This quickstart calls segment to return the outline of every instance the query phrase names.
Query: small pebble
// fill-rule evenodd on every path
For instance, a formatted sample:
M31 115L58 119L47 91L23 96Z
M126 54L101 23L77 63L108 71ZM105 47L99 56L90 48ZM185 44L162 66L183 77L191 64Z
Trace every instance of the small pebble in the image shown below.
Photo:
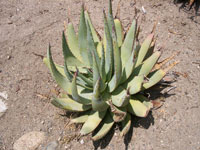
M82 139L81 138L80 144L84 144L84 140Z
M142 10L144 14L146 14L146 10L145 10L144 6L142 6Z
M7 57L8 60L12 58L11 57L9 54Z

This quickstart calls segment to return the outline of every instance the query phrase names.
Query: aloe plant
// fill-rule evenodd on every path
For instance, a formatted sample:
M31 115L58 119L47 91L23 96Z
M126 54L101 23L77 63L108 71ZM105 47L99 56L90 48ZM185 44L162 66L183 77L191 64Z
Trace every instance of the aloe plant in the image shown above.
M154 45L154 35L153 33L148 36L140 46L139 42L136 39L138 29L137 26L137 20L133 20L132 24L126 34L124 34L120 19L114 19L112 12L112 5L111 0L109 0L109 7L108 16L103 10L104 20L104 38L102 41L94 28L87 11L82 7L78 34L76 34L72 23L70 22L67 26L62 35L62 46L64 58L64 66L62 66L55 64L52 57L50 44L47 53L47 58L44 58L44 62L48 67L53 77L61 88L67 92L67 95L57 98L53 98L52 103L55 106L69 111L80 112L86 112L82 116L72 119L70 123L84 123L80 132L82 136L88 134L95 130L101 122L102 126L101 129L91 138L94 140L98 140L107 134L115 122L121 122L123 127L121 134L123 136L129 131L131 123L131 114L140 117L145 117L154 105L143 94L145 90L150 88L156 84L165 76L166 72L174 66L177 62L173 63L164 69L162 67L171 58L159 63L158 60L161 54L159 51L153 51Z

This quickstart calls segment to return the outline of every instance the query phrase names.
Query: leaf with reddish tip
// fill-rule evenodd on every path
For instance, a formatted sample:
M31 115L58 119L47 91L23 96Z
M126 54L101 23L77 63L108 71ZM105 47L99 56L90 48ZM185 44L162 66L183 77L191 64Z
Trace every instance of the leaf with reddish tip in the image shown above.
M91 100L88 99L80 96L78 93L76 81L77 79L77 73L78 73L77 71L74 75L71 85L72 96L74 100L82 104L86 105L91 104Z

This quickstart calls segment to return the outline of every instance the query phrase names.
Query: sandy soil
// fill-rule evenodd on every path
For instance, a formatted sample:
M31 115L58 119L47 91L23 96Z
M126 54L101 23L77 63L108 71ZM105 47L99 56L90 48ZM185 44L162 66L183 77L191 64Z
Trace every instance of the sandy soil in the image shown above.
M141 25L142 31L140 38L142 40L151 30L155 21L158 20L157 33L157 47L164 45L162 59L179 50L180 52L176 59L182 61L170 72L180 74L176 82L172 85L178 87L170 92L172 95L166 98L163 106L159 109L152 112L147 118L137 119L133 124L133 128L125 138L120 138L118 126L113 127L112 131L104 138L100 141L94 143L90 140L90 135L85 137L77 138L76 134L79 130L79 126L66 126L69 120L70 114L65 115L64 111L58 109L51 105L49 97L56 94L58 88L50 75L49 71L43 63L40 55L45 56L47 47L49 42L51 42L53 54L55 61L62 64L61 35L63 28L63 21L67 20L67 12L70 8L71 18L77 29L81 4L81 0L0 0L0 92L7 91L8 95L6 102L8 105L8 109L4 116L0 117L0 150L11 150L14 142L20 137L26 133L32 131L44 131L48 136L47 141L37 149L42 149L47 143L55 140L59 140L59 145L61 150L68 149L106 149L111 150L115 149L146 150L195 150L200 149L200 77L200 18L195 18L195 22L190 19L191 15L182 11L179 12L178 7L173 4L172 0L163 0L165 1L153 0L148 1L142 0L138 0L136 4L131 0L127 0L121 3L120 17L126 30L133 18L135 13L135 8L137 8L139 14L143 17ZM102 34L103 29L102 10L106 5L103 0L84 0L85 4L98 31ZM116 11L118 0L113 0L114 12ZM142 6L146 9L146 15L142 11ZM82 139L85 144L81 144Z

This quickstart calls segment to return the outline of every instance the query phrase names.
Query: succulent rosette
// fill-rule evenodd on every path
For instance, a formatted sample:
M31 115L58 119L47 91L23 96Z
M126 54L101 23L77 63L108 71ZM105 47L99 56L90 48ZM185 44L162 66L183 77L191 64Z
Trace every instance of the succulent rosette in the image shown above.
M72 23L68 23L62 35L62 46L64 58L64 66L61 66L54 63L51 53L51 47L49 46L47 53L47 58L44 58L44 62L48 67L53 77L57 83L68 94L57 98L53 98L52 103L55 106L69 111L78 112L84 112L80 117L71 119L71 123L84 123L80 132L82 136L91 133L101 124L101 129L91 138L94 140L98 140L107 134L115 122L122 122L122 127L121 136L125 135L129 130L131 125L131 114L140 117L146 117L149 111L152 109L153 105L144 95L144 91L150 88L156 84L165 76L167 71L174 66L178 62L174 62L164 69L162 67L170 58L158 63L158 60L161 54L161 51L154 51L154 35L152 32L141 45L136 39L138 35L137 21L134 19L128 31L124 33L120 20L113 17L111 0L109 0L109 9L107 17L104 10L104 36L102 41L92 24L92 22L87 11L82 7L78 34L76 34Z

